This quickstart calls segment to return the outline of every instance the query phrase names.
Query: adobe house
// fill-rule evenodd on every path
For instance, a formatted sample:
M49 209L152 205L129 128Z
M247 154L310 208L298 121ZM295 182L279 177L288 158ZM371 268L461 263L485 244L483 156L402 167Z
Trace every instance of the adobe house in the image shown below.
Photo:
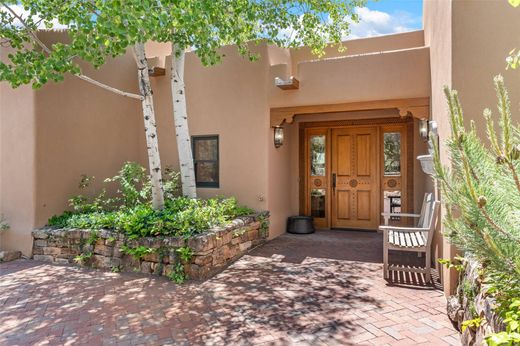
M314 215L317 227L374 230L381 223L380 212L387 210L418 213L425 192L436 190L431 178L423 173L416 157L427 153L427 144L420 135L427 119L437 122L443 160L448 161L443 142L449 135L448 117L442 86L447 85L459 90L467 121L474 120L481 132L485 132L482 110L497 104L491 78L500 73L504 75L518 122L520 99L520 73L505 69L505 57L512 48L520 45L520 15L506 1L426 0L424 4L424 30L399 34L346 41L347 52L327 51L325 57L318 59L307 49L284 49L263 45L255 47L262 59L253 63L237 55L234 47L224 47L225 58L220 65L204 69L193 54L187 55L186 76L189 125L195 147L215 148L215 154L201 162L195 153L198 170L198 193L202 198L218 195L236 196L240 202L255 209L271 211L271 238L284 233L287 216L300 214ZM30 256L32 244L31 230L44 225L49 217L67 208L67 199L78 192L78 181L81 174L95 175L99 182L115 173L125 161L147 162L141 107L138 101L121 97L68 76L63 83L47 85L36 91L27 86L13 90L5 83L0 83L0 209L12 228L0 238L2 250L17 249ZM151 62L166 69L166 75L153 77L159 140L163 166L178 166L169 81L169 66L160 65L170 48L150 42L146 50ZM137 92L137 72L132 56L128 55L110 61L99 71L85 66L84 74L121 89ZM436 258L453 256L455 251L442 237L439 229L434 245ZM41 38L49 43L64 37L61 32L41 32ZM444 272L442 277L446 293L453 289L455 279ZM283 142L274 143L275 132L278 138L283 131ZM5 48L0 57L6 59Z

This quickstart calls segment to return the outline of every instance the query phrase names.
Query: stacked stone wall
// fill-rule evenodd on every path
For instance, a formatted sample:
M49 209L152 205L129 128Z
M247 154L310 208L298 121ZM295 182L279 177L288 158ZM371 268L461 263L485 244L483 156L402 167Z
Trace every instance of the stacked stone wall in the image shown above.
M184 271L190 279L200 280L207 279L253 248L265 242L268 237L268 213L262 213L252 216L236 218L227 226L214 228L186 239L179 237L149 237L137 239L131 239L123 233L111 230L65 229L41 228L33 231L33 259L58 264L74 264L118 271L134 272L138 271L143 273L169 276L179 263L184 267ZM191 255L188 261L183 260L179 248L191 249ZM142 250L140 256L134 256L138 248Z

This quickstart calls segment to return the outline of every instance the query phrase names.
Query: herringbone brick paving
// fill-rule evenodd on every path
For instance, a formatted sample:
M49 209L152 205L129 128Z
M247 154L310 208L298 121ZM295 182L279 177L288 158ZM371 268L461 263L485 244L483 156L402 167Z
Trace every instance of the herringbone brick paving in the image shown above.
M45 264L29 260L22 260L0 264L0 344L5 345L138 345L142 344L213 345L459 345L459 337L446 316L445 300L441 291L421 282L419 278L396 276L391 283L382 279L381 236L375 233L327 231L305 236L284 235L255 250L207 282L176 285L164 279Z

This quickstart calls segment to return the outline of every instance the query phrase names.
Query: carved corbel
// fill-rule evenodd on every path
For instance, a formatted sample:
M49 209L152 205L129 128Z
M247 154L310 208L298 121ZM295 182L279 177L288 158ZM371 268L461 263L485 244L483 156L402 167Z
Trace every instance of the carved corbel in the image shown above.
M400 116L402 117L406 117L410 115L416 119L425 120L429 119L429 106L407 106L409 107L404 107L398 108Z

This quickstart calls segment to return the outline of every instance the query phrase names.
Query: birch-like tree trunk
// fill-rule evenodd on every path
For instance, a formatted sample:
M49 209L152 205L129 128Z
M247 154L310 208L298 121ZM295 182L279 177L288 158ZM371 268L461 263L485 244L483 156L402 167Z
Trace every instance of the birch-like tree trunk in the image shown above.
M153 95L149 75L148 65L145 53L144 44L135 44L134 49L135 57L138 69L138 80L140 93L143 98L142 103L147 148L152 188L152 204L155 209L162 209L164 205L164 198L162 182L162 174L159 150L156 124L153 101Z
M185 93L184 74L185 51L172 42L171 67L171 88L173 103L173 110L174 122L176 134L181 176L182 190L183 195L193 198L197 197L194 166L193 159L190 135L188 126L187 109Z

